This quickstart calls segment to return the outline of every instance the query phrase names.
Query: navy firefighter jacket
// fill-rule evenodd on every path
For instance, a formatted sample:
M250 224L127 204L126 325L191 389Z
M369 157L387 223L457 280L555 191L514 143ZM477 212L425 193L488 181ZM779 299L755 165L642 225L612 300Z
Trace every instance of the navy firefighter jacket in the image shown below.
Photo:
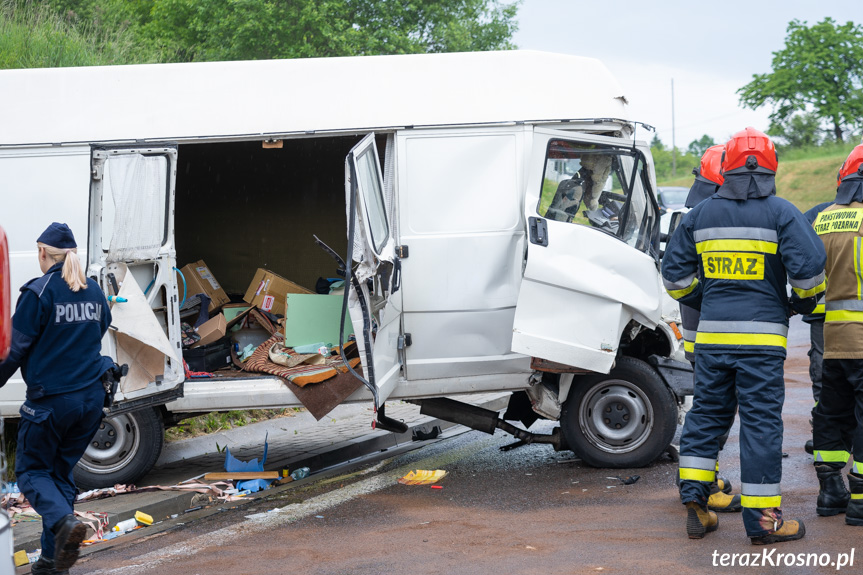
M688 212L668 244L662 263L663 282L669 294L682 303L702 310L694 345L696 353L756 353L785 356L787 340L789 306L799 313L808 313L814 309L817 296L824 291L824 269L826 258L822 243L802 214L791 203L774 195L738 199L724 197L721 190ZM790 302L786 289L787 282L793 287Z
M62 277L62 262L54 265L43 276L30 281L22 287L12 322L13 334L10 355L0 366L0 387L21 367L27 387L27 398L31 399L79 390L99 382L103 373L112 366L112 360L101 355L101 340L111 322L111 314L103 292L95 281L88 278L86 289L73 292Z

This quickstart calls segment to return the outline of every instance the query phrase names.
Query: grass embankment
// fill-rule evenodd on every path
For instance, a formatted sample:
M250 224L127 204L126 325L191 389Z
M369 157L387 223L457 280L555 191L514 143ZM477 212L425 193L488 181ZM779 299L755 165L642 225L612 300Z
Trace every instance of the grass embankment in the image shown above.
M819 203L832 200L835 196L836 188L836 175L843 161L858 142L855 138L852 142L839 145L826 145L818 147L793 150L779 154L779 166L776 179L777 194L793 203L800 211L805 211ZM693 181L691 174L657 183L661 186L676 186L689 187Z

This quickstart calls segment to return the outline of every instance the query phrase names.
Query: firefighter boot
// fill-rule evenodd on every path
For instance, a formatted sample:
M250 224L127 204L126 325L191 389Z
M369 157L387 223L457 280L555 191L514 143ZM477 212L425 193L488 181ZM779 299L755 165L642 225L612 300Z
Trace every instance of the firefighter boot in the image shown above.
M721 491L726 494L730 495L732 491L732 485L730 481L726 478L716 475L716 483Z
M741 500L740 495L730 495L720 490L718 485L715 482L711 487L711 492L708 501L708 509L717 512L737 512L742 511Z
M805 534L805 527L803 522L799 520L783 520L780 508L766 508L761 510L763 516L760 523L765 527L768 533L764 535L751 537L750 540L753 545L763 545L796 540L803 538Z
M848 506L851 496L845 486L841 469L837 469L829 465L816 465L815 467L820 486L820 490L817 499L817 514L821 516L833 516L844 512Z
M716 513L703 508L697 503L693 501L686 503L687 513L687 519L686 526L687 534L690 539L700 539L704 537L706 533L714 531L718 528L718 518Z
M849 473L848 477L851 494L851 498L847 507L845 521L847 525L863 526L863 476L855 473Z

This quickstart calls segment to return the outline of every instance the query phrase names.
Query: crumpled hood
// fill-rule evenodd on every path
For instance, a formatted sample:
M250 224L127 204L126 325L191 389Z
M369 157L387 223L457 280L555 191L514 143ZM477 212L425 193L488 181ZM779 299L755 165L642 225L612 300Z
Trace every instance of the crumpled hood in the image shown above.
M685 203L685 207L692 208L711 196L718 190L720 186L714 182L700 175L700 173L696 173L696 178L690 189Z
M853 202L863 202L863 177L852 177L850 178L845 178L840 184L837 189L837 194L834 204L847 205Z

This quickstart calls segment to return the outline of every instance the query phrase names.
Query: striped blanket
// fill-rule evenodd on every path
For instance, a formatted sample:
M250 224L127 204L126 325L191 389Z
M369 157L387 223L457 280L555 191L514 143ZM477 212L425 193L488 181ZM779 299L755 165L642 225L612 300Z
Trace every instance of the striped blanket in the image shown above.
M326 360L324 364L316 365L301 364L293 367L282 366L270 360L269 351L273 344L281 341L281 336L273 336L257 348L249 359L242 364L242 370L251 372L264 373L277 376L301 387L311 383L315 383L328 380L340 373L346 373L348 369L338 354L338 348L334 348L334 356ZM355 355L356 343L350 342L344 347L351 366L355 368L361 362L358 357L350 358L352 351ZM287 353L296 355L293 350L287 349Z

